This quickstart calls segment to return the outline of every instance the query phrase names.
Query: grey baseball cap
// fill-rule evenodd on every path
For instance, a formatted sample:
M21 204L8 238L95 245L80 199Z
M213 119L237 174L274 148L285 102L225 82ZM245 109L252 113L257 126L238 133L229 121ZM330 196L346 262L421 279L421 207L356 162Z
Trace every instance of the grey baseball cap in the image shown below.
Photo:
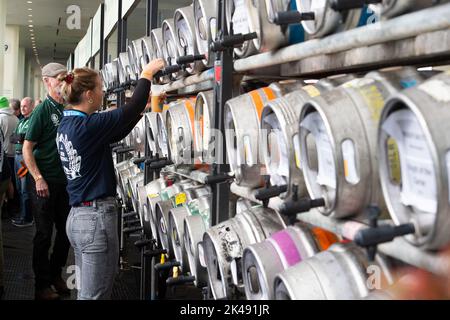
M62 73L67 73L67 69L64 65L57 63L49 63L42 68L42 77L55 77L61 74Z

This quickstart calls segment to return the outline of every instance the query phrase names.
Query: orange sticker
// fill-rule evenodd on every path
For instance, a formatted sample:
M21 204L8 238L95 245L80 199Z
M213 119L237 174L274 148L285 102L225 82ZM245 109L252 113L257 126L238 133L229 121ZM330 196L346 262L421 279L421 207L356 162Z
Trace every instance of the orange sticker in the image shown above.
M320 228L316 227L312 229L312 231L319 245L321 250L327 250L330 246L339 241L339 240L335 234Z

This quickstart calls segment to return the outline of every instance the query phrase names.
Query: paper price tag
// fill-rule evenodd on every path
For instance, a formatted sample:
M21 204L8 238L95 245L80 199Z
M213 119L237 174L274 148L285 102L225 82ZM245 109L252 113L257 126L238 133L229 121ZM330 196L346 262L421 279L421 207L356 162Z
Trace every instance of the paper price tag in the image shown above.
M402 183L401 200L405 206L412 206L419 210L430 213L436 213L437 209L437 184L433 160L423 131L415 115L409 110L401 110L393 113L382 125L383 130L389 134L397 143L400 156L401 176Z
M309 96L313 98L319 96L320 96L320 92L315 86L311 85L306 85L308 86L304 86L303 89L304 90L308 93Z
M336 172L333 149L326 130L323 120L317 112L314 112L310 114L302 121L301 126L309 130L315 139L318 156L318 168L317 183L321 185L325 185L335 189L337 184L336 177Z
M186 203L187 201L187 197L185 193L180 193L175 196L175 202L176 206L178 206Z
M240 34L238 33L247 34L249 33L249 29L247 12L245 2L245 0L234 0L234 2L235 10L232 18L234 35L235 34Z

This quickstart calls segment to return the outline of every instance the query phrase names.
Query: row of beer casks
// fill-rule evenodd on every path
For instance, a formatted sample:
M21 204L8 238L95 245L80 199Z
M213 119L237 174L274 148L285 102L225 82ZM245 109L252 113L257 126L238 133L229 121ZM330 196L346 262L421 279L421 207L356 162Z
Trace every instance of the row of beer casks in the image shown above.
M339 6L339 1L327 0L314 1L308 0L235 0L227 2L226 18L229 33L240 34L256 33L258 38L246 42L235 50L236 56L240 58L250 56L257 53L270 51L287 45L301 42L377 22L381 19L387 19L406 13L446 2L445 0L384 0L377 4L355 8L349 8L349 2ZM120 53L118 58L104 66L102 72L105 90L111 89L138 79L144 65L156 58L163 58L167 65L175 65L179 57L189 55L205 55L205 59L191 63L181 70L171 75L156 79L155 83L167 83L175 79L198 73L213 65L213 57L210 48L212 42L216 40L217 27L217 1L205 0L194 0L192 5L175 10L173 19L164 20L161 28L153 29L150 36L131 41L126 52ZM295 13L300 13L308 19L288 27L287 23L295 19ZM294 18L283 19L283 12Z
M395 271L386 257L378 254L374 261L369 261L364 251L353 243L322 229L301 223L287 227L285 222L277 212L241 199L233 203L233 217L215 226L211 226L211 188L162 170L160 178L144 185L144 173L136 167L132 159L116 164L121 198L132 202L132 207L139 215L145 236L154 239L166 252L161 262L176 260L178 267L171 271L172 280L188 276L199 289L209 285L213 299L244 299L254 300L277 299L390 299L390 295L384 291L396 282Z
M220 142L226 142L227 160L237 185L253 189L264 188L264 175L270 176L271 185L286 187L278 196L283 200L291 199L295 191L298 198L324 199L323 205L317 209L318 213L334 218L365 217L365 209L372 204L377 205L385 218L391 217L396 224L413 223L416 233L405 237L415 245L428 250L438 250L450 242L450 236L447 230L449 223L450 138L448 133L450 73L445 72L429 77L409 67L370 73L362 77L343 76L324 79L312 84L295 81L279 82L241 95L228 101L225 106L225 136L213 129L213 92L202 92L196 98L180 100L165 107L162 113L153 112L146 114L147 143L153 152L171 159L176 166L192 166L216 163L215 150Z

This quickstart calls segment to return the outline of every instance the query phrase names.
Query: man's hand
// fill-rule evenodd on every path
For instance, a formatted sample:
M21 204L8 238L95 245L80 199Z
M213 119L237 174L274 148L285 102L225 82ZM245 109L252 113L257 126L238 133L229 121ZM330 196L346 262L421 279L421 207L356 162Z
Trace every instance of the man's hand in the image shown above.
M44 179L42 178L41 178L36 181L36 187L37 195L40 197L44 198L48 198L50 195L48 185Z

